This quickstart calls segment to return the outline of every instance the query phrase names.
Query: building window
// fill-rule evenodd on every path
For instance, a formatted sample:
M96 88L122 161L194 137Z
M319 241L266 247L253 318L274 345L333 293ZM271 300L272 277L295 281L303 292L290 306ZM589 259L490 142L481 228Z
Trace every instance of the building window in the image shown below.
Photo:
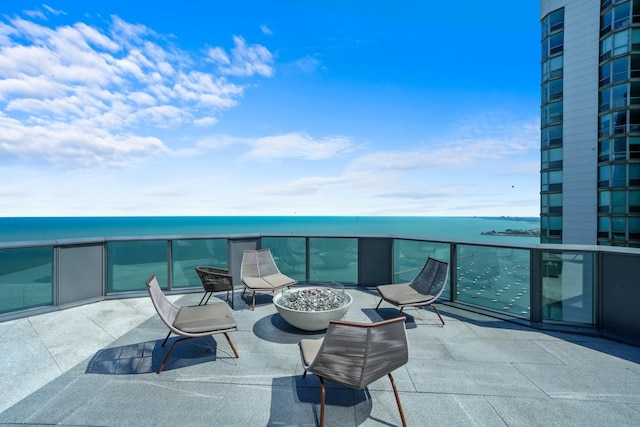
M563 151L561 147L557 148L546 150L541 151L542 156L541 165L542 169L557 169L562 168Z
M542 80L545 81L554 78L561 77L563 73L563 57L564 56L561 55L550 58L542 63Z
M608 188L609 186L610 173L611 167L608 165L604 165L599 167L598 172L598 187L601 188Z
M630 84L630 91L629 104L632 105L640 105L640 82L636 81L632 81Z
M629 132L640 132L640 109L634 108L629 110Z
M640 211L640 190L632 190L630 191L629 192L629 212L632 213L639 213Z
M612 28L612 21L613 11L611 10L606 11L608 12L603 13L601 17L600 28L600 35L603 36L611 32Z
M600 41L600 61L608 60L611 56L612 44L612 36L610 35Z
M610 223L610 218L607 216L603 216L598 218L598 233L597 233L599 238L604 238L608 239L609 237L609 233L611 228Z
M629 50L629 30L624 30L613 34L613 50L612 54L615 56L621 55L627 53Z
M632 159L640 159L640 137L629 137L629 158Z
M605 114L601 116L600 115L599 126L599 136L602 137L609 136L611 133L611 114Z
M631 187L636 187L640 186L640 164L638 163L631 163L627 166L629 166L629 184L627 184Z
M563 28L564 20L564 9L558 9L545 17L542 21L542 28L541 32L543 40L550 34Z
M546 127L541 130L541 147L546 148L552 146L558 146L562 145L562 125L556 125L552 126Z
M624 57L615 59L611 64L612 64L611 82L614 83L625 80L629 79L629 56Z
M558 171L546 171L541 173L541 191L544 192L562 191L562 170Z
M628 227L629 239L632 240L636 240L640 239L640 217L629 217L628 220Z
M640 29L632 29L631 32L631 49L632 51L636 51L640 50Z
M626 203L626 191L613 191L611 194L611 213L625 213L627 208Z
M630 2L627 2L617 6L613 10L613 29L615 30L629 25L630 23L631 10L630 7Z
M627 110L623 111L618 111L611 113L611 119L613 126L613 133L616 134L627 133Z
M611 169L612 173L611 182L611 187L616 188L626 187L627 183L626 164L614 164Z
M620 138L614 138L613 143L612 160L621 160L626 159L626 151L627 153L626 144L626 137Z
M603 140L599 142L599 146L598 157L599 162L603 162L611 160L610 159L610 150L611 140Z
M602 191L598 193L598 212L603 213L610 213L611 209L611 193L608 191Z
M541 101L542 105L561 99L563 94L563 79L555 79L548 82L542 86Z
M542 126L557 124L562 122L563 116L563 104L562 101L548 104L542 108L542 115L541 120Z

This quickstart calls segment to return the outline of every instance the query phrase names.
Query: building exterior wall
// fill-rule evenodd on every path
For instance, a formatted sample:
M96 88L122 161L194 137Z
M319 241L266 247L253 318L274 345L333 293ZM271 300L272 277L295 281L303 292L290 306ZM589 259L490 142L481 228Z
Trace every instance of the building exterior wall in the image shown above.
M562 242L569 244L595 244L597 239L597 162L598 128L598 66L599 36L597 30L599 26L599 0L574 0L565 2L564 52L563 175L563 226Z
M640 0L540 0L542 54L541 189L541 206L542 242L572 244L597 244L631 246L640 246L640 169L638 152L640 128L638 123L640 99L640 89L640 80L635 82L640 55L640 42L636 44L636 38L640 39ZM545 96L548 92L549 81L555 79L543 70L552 56L562 57L562 90L559 101ZM544 131L549 128L550 106L551 102L562 102L561 120L552 124L562 128L562 142L553 147ZM558 36L553 44L549 37L561 34L562 46L553 50L548 47L558 45ZM559 16L562 11L563 23L561 29L551 15ZM548 162L550 149L555 151L556 163ZM554 176L554 185L548 185L550 174ZM623 61L627 63L626 67L615 67ZM559 146L561 151L561 161L557 161ZM622 69L624 73L614 76L614 72Z

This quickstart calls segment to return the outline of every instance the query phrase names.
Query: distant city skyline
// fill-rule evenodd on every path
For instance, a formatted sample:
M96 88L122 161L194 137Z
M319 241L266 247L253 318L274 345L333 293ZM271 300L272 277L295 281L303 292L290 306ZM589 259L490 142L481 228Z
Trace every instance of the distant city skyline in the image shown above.
M3 3L0 32L0 216L257 215L539 216L540 205L540 28L538 2L499 0L492 2L389 2L194 1L178 5L174 2L77 2L68 0L43 3L11 0Z

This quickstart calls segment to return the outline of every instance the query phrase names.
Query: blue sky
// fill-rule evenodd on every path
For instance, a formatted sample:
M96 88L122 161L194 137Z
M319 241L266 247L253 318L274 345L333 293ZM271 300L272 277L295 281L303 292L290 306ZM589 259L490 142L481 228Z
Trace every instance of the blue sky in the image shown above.
M430 1L184 1L37 2L4 0L0 24L0 216L265 215L537 216L539 212L539 1L514 0L440 2Z

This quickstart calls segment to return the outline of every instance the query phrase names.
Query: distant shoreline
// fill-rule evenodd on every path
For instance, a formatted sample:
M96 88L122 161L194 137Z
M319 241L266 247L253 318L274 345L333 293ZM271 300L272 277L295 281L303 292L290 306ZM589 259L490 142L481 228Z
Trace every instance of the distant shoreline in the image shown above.
M540 237L540 228L534 228L536 229L522 230L507 229L504 231L498 231L494 230L483 232L481 232L481 235L490 236L508 236L531 237Z

